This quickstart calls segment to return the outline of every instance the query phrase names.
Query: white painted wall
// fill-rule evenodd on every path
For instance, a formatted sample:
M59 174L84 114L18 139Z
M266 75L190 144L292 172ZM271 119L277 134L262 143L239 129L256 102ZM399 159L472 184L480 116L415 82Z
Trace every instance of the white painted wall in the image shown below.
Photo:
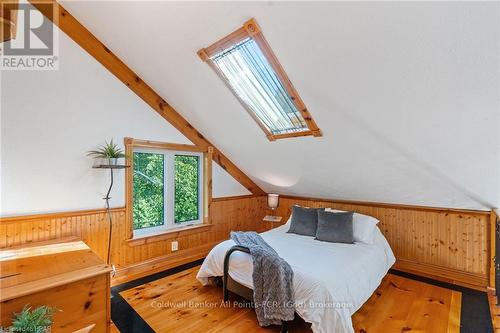
M4 216L101 208L105 206L102 199L109 183L108 171L91 169L92 161L84 153L112 138L123 146L123 137L128 137L178 143L191 143L189 141L65 35L60 33L60 71L14 71L1 73L1 200L0 215ZM229 196L249 193L242 186L217 165L214 169L213 190L215 196ZM112 193L112 207L124 206L124 171L118 171L115 187Z
M108 46L132 67L198 128L249 174L266 190L306 196L478 209L500 208L500 2L308 2L119 2L65 2L66 7ZM207 46L237 28L251 16L257 19L266 37L324 134L322 138L296 138L270 143L221 81L196 55L197 49ZM137 24L130 24L130 17L148 18ZM113 24L109 24L109 16L113 15Z
M238 182L229 174L216 163L214 162L212 167L213 187L213 197L217 198L224 197L243 195L247 195L252 194L247 189Z

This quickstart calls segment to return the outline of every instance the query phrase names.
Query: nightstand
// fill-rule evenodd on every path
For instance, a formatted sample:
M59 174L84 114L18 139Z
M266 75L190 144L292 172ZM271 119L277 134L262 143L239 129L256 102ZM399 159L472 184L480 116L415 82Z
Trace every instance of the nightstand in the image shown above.
M280 216L274 216L268 215L263 218L263 219L265 231L272 229L278 226L282 219L282 217Z

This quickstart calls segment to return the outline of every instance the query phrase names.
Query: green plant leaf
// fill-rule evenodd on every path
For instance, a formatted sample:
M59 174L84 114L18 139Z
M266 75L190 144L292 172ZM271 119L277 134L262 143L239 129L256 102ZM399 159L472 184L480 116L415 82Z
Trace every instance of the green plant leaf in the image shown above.
M9 329L10 332L23 332L44 333L53 323L52 319L53 315L56 310L55 308L47 306L40 306L32 310L29 304L25 305L20 313L15 313L13 318L12 325Z
M122 158L126 157L126 156L121 148L116 145L113 141L113 139L112 138L108 144L107 140L104 145L100 146L97 150L92 150L87 152L87 156L93 157L96 158Z

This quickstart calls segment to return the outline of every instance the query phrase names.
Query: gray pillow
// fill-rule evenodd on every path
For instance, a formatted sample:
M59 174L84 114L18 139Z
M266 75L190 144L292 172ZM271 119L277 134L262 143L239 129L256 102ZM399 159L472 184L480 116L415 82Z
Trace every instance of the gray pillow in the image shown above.
M318 223L315 240L338 243L346 243L350 244L354 243L353 226L353 212L336 213L325 211L318 211Z
M318 212L319 210L323 211L323 208L304 208L296 205L292 207L292 215L290 227L287 233L293 233L301 235L312 236L312 237L316 236L316 232L318 221Z

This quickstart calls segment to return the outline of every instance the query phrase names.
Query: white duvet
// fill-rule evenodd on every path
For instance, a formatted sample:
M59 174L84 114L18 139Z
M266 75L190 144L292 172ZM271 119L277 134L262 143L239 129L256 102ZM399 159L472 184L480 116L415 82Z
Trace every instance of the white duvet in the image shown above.
M311 323L313 332L318 333L347 333L354 332L351 317L368 299L379 285L381 281L395 261L393 253L386 240L378 228L375 228L374 243L370 245L361 243L349 244L332 243L317 241L312 237L286 233L290 225L286 224L261 234L264 240L284 259L289 263L294 272L293 283L293 288L296 312L307 322ZM226 251L235 244L232 240L227 240L214 247L204 261L197 275L197 279L204 285L208 283L208 277L223 276L223 264ZM231 256L229 268L229 273L232 279L249 288L253 289L252 275L253 267L251 255L241 252L234 252Z

